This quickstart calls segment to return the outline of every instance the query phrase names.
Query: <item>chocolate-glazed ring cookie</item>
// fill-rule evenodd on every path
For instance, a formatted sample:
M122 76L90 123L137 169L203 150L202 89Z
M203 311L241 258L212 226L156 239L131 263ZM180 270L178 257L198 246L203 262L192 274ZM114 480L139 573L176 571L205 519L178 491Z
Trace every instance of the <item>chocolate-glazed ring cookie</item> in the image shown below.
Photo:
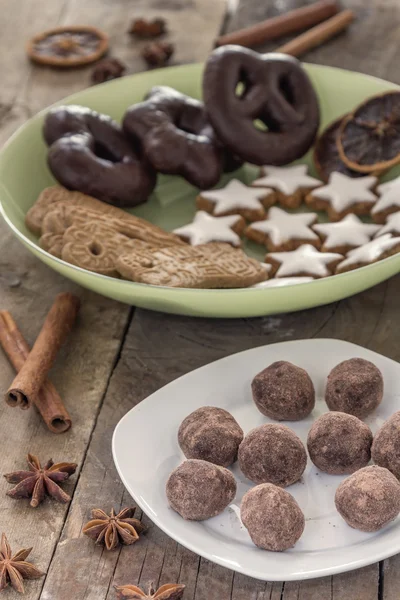
M319 124L319 109L317 97L308 76L295 58L276 53L261 55L251 50L237 46L224 46L213 51L206 64L203 81L203 97L210 120L218 137L231 151L242 159L258 165L284 165L302 156L311 146L315 138Z
M158 86L152 88L143 102L132 106L128 109L123 120L123 129L131 139L142 144L146 156L155 169L162 173L180 175L195 186L204 189L212 187L218 182L223 171L231 171L239 167L241 162L230 153L225 151L215 135L202 103L166 86Z
M43 132L45 140L50 147L48 154L48 164L55 178L67 188L85 193L115 206L130 207L145 202L155 187L156 175L152 167L145 162L127 139L118 124L109 117L84 107L71 105L58 107L50 110L45 119Z

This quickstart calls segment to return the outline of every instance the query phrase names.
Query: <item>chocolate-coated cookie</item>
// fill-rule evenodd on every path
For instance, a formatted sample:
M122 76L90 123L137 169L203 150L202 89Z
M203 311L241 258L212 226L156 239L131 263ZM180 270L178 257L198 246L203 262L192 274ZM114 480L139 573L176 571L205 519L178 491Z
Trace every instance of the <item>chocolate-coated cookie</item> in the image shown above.
M141 144L148 159L157 171L165 174L180 175L193 185L202 189L207 189L217 184L224 170L230 171L240 166L241 162L223 147L216 137L206 112L202 103L181 93L174 89L166 86L156 86L151 89L143 102L131 106L127 111L123 120L124 131L132 140Z
M316 136L319 125L319 109L318 100L310 79L298 60L286 55L275 53L261 55L252 50L238 46L228 45L213 50L206 64L203 80L203 97L210 120L218 136L231 151L244 160L257 165L284 165L304 155L311 146Z
M156 174L152 167L142 158L138 144L135 149L125 136L118 124L108 116L81 106L69 105L52 108L46 115L43 130L45 141L49 145L48 164L55 178L66 188L81 192L118 207L132 207L146 201L156 185Z

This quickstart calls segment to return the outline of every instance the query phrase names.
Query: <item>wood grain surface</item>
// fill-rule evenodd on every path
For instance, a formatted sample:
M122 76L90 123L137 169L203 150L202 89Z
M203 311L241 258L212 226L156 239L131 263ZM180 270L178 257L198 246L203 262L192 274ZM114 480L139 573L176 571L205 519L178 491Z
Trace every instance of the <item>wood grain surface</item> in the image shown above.
M74 497L68 506L45 501L37 510L4 496L10 485L0 479L0 531L5 531L14 549L33 545L32 559L48 576L26 584L27 600L104 600L114 598L113 585L181 582L187 585L183 600L400 600L400 556L354 572L306 582L263 583L221 568L179 546L143 517L150 530L137 544L109 553L82 535L82 526L89 519L91 507L118 508L133 504L118 477L112 461L110 444L113 428L125 412L155 390L188 371L232 353L265 344L300 338L331 337L352 341L400 361L400 347L398 343L400 276L352 298L312 310L257 319L227 320L201 320L135 310L78 288L47 268L25 250L0 221L0 307L10 310L31 345L57 292L65 290L76 291L83 301L79 322L57 360L51 376L75 422L71 432L58 436L49 433L33 411L23 412L0 403L1 474L23 467L26 453L31 450L43 459L77 461L79 470L64 487ZM20 1L0 0L0 73L0 143L4 142L20 123L50 103L89 85L90 67L64 72L31 65L25 58L24 45L28 37L44 29L64 23L82 23L100 26L110 34L112 54L125 61L130 74L144 69L140 54L141 43L134 42L125 34L129 22L134 16L165 16L176 51L174 64L204 60L220 31L230 31L309 2L302 0L243 0L234 15L227 14L225 0L56 0ZM357 20L346 33L304 57L309 62L339 66L375 75L400 83L397 54L399 45L400 7L398 0L344 0L345 5L357 11ZM0 352L0 391L6 390L14 374L5 357ZM10 588L3 593L4 598L16 597ZM274 49L272 43L262 50Z

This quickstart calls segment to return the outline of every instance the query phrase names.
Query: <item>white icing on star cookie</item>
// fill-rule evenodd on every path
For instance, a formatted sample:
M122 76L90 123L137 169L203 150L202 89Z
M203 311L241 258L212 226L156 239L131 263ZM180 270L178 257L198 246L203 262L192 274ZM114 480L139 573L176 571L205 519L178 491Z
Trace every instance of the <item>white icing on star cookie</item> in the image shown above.
M389 190L393 188L397 188L400 194L400 176L398 176L398 177L386 182L381 184L377 187L377 191L379 195L382 195L389 191Z
M233 179L223 188L215 190L205 191L201 191L200 197L214 203L213 215L218 215L239 210L244 210L265 211L261 201L270 193L272 193L272 190L266 189L258 190L252 187L247 186L238 180Z
M355 214L347 214L341 221L330 223L319 223L314 225L313 229L318 233L324 237L323 249L331 249L348 246L355 247L368 243L373 236L379 231L380 227L379 225L368 223L363 223Z
M376 203L373 207L371 211L372 216L385 211L390 210L393 212L400 209L400 177L378 186L377 190L380 195L380 197Z
M321 181L307 174L308 170L307 165L296 165L288 167L279 167L267 165L261 167L261 172L263 176L255 180L252 185L256 187L271 187L286 195L293 195L297 190L314 188L323 184Z
M331 253L327 252L323 253L319 252L314 246L306 244L293 251L289 252L279 252L267 254L266 261L271 260L281 263L275 275L277 277L285 277L296 276L301 274L305 274L315 278L325 277L332 274L328 267L333 263L338 261L344 257L337 253Z
M237 246L241 246L241 238L231 229L243 219L238 215L219 217L214 217L203 211L198 211L195 216L193 222L189 224L174 230L175 234L189 241L190 245L196 245L205 244L211 242L225 242Z
M383 255L395 248L397 244L400 248L400 238L391 236L390 234L386 234L376 238L368 243L349 252L346 259L340 263L337 267L338 272L346 271L355 268L359 265L363 265L376 262L381 259Z
M312 281L314 281L313 277L304 276L302 277L296 277L276 278L270 279L251 286L253 288L279 287L283 287L305 283Z
M295 240L310 241L319 240L318 236L309 227L316 222L318 216L314 213L299 213L297 214L289 213L277 207L273 207L269 210L267 219L253 223L248 227L247 231L255 230L268 236L274 246L279 246L288 241Z
M387 218L386 224L381 227L378 232L375 236L376 238L388 233L390 233L395 236L400 236L400 212L389 214Z
M338 172L333 172L329 178L328 184L315 190L311 194L312 198L315 198L328 201L335 212L339 213L350 208L356 204L361 203L369 203L374 204L377 198L371 190L377 183L377 178L373 176L368 176L357 178L352 178Z

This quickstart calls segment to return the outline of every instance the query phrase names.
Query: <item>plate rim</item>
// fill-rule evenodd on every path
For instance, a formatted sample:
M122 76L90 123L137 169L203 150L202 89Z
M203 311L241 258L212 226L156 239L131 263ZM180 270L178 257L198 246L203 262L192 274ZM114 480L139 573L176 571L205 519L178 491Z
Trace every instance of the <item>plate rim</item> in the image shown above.
M62 267L107 283L114 282L114 278L87 270L67 262L51 254L39 246L38 242L32 240L13 223L6 213L0 194L0 213L7 225L15 236L35 253L42 255L50 262L54 262ZM39 119L53 107L72 102L83 93L91 89L100 90L106 86L124 86L127 80L131 81L135 78L145 75L146 71L135 73L116 80L112 80L98 85L93 88L89 87L69 95L44 108L24 122L8 139L0 150L0 165L9 147L13 144L15 139L33 122ZM188 288L164 286L134 282L117 278L118 283L124 288L132 290L137 289L143 289L162 290L163 293L171 295L185 293L190 294L199 292L199 288ZM396 89L400 89L400 85L391 82L387 80L360 72L327 65L301 62L306 69L310 67L311 71L329 71L341 73L355 73L365 79L389 85ZM278 287L266 287L256 288L249 287L245 288L224 288L201 290L210 294L252 293L262 295L268 294L281 293L282 289ZM344 281L349 278L353 278L354 271L360 272L372 272L374 268L379 270L381 264L398 261L400 270L400 254L395 254L374 263L368 264L353 270L331 276L337 281ZM205 63L197 62L187 64L167 67L163 69L154 69L152 73L162 72L164 76L166 71L183 71L195 68L202 69ZM304 286L319 285L327 278L320 278L311 281L295 285L304 290ZM4 184L0 181L2 193L11 196Z
M229 561L199 549L190 540L182 539L181 534L176 534L153 513L149 519L168 536L175 541L203 558L228 569L262 581L278 582L283 581L299 581L330 576L355 570L378 562L400 553L400 534L398 538L398 543L390 550L383 549L371 558L371 553L361 558L356 558L343 566L337 565L319 568L302 573L285 574L284 578L268 573L268 579L262 576L259 571L248 568L237 569L232 567ZM133 407L122 417L114 428L111 445L113 461L119 476L125 488L141 510L147 515L145 502L141 502L139 495L132 492L123 473L120 468L116 456L116 441L121 426L131 413L138 409L147 401L151 401L152 397L160 391L178 384L180 380L193 373L201 371L216 363L221 363L228 360L232 357L272 347L293 345L306 345L321 342L328 342L340 346L352 347L356 349L361 349L376 357L382 358L400 368L400 363L384 355L349 341L335 338L310 338L306 339L292 340L270 344L264 344L228 355L199 367L182 375L156 390Z

